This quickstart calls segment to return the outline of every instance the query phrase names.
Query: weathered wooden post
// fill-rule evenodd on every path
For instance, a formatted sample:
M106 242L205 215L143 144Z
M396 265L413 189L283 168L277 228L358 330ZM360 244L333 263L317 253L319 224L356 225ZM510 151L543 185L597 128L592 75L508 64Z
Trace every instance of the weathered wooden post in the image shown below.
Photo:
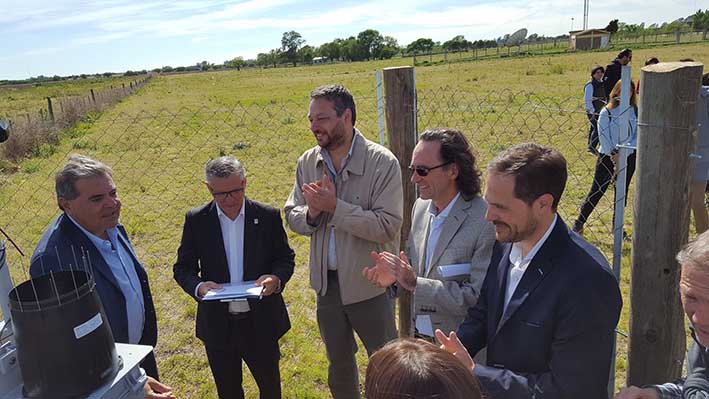
M52 104L51 97L47 97L48 110L48 114L50 119L51 120L53 124L55 121L54 113Z
M91 99L93 104L97 103L96 102L95 94L93 89L90 89Z
M680 302L678 287L680 272L675 256L687 239L689 220L688 193L691 172L689 154L694 150L692 134L696 126L695 114L702 72L702 63L661 63L642 68L640 92L641 96L638 125L637 172L634 201L631 290L630 301L631 309L627 383L638 386L672 381L680 376L685 350L684 317Z
M411 162L412 153L417 141L416 92L414 71L413 67L384 68L384 82L386 105L386 120L389 148L399 161L401 169L404 198L404 217L401 235L401 251L405 248L411 225L411 210L416 197L414 185L410 183L411 174L408 168ZM404 289L399 289L399 337L408 337L413 336L413 302L411 292Z

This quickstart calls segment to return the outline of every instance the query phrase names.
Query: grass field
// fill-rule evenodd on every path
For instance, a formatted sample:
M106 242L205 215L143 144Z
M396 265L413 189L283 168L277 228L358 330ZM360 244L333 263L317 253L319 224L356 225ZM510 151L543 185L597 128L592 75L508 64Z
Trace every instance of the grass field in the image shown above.
M126 77L95 78L72 81L48 82L15 86L0 86L0 118L19 118L29 113L33 117L38 114L40 109L47 110L47 97L56 98L74 96L90 96L90 90L99 91L114 87L119 87L123 84L127 85L143 77L128 76Z
M306 119L309 90L319 85L337 81L355 93L358 109L357 125L371 140L378 140L374 70L411 63L411 59L396 59L388 61L277 69L230 71L156 77L144 88L91 121L65 132L60 143L40 156L24 161L16 174L0 175L0 225L29 253L51 219L58 213L53 192L53 174L71 152L87 153L113 166L115 179L124 205L122 219L149 273L156 304L160 334L157 352L162 377L183 398L212 398L216 396L202 344L194 336L195 302L172 280L172 269L185 211L211 199L201 182L206 160L224 153L238 156L247 167L249 197L281 208L292 186L296 159L303 151L315 144ZM590 184L594 158L584 151L587 123L580 98L592 64L608 64L615 52L605 52L444 64L417 68L416 74L419 102L419 130L443 125L461 128L472 139L481 167L502 149L519 142L536 141L557 147L568 158L571 177L559 210L569 224ZM328 398L326 379L327 362L315 319L314 293L308 286L307 260L308 240L289 232L290 242L296 252L296 272L284 293L294 328L281 340L284 397ZM634 79L639 76L639 61L654 55L665 61L691 57L698 61L709 60L709 46L698 44L635 51ZM609 194L587 226L587 236L611 258L609 205L613 194ZM10 250L9 259L16 281L24 280L29 261ZM626 340L619 338L617 385L624 383ZM628 298L628 247L620 287ZM28 89L22 96L30 104L46 95ZM629 306L626 300L619 329L627 332ZM247 397L257 397L254 381L246 376ZM360 350L360 364L363 370L366 356Z

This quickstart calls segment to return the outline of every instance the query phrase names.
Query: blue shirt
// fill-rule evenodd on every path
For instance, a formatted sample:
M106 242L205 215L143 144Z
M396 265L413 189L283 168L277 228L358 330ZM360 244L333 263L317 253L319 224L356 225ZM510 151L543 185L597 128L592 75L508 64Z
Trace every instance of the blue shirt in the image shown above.
M85 229L67 214L69 218L91 241L101 254L115 279L125 299L127 313L129 344L138 344L142 337L145 318L145 311L143 294L136 270L136 266L131 255L132 249L129 244L119 233L118 229L114 227L106 231L109 240L105 240L93 234Z

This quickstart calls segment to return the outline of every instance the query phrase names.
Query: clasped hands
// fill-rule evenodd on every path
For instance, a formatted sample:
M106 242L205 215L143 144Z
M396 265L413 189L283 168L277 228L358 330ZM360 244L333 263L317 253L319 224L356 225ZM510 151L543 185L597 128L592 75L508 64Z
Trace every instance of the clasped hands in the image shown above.
M336 190L334 185L326 172L323 176L322 180L304 184L301 187L302 193L308 208L308 220L311 221L315 219L323 212L334 213L336 208L337 203Z
M409 291L413 292L416 286L416 274L408 259L402 250L398 256L385 251L380 253L373 251L369 254L376 265L369 267L364 267L362 274L369 282L380 287L385 288L390 286L396 282L400 286Z

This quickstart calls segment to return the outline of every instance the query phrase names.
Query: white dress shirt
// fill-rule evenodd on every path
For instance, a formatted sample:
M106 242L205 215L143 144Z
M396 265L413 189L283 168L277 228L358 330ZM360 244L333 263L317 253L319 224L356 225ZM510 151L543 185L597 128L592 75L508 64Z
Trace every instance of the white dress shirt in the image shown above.
M221 230L230 276L230 283L242 282L244 273L244 258L243 260L244 240L245 208L243 203L238 215L234 220L230 219L220 208L216 203ZM232 313L246 312L250 310L247 300L229 301L229 311Z
M522 246L521 242L513 242L509 257L509 260L512 265L509 271L505 296L504 309L506 310L512 296L529 265L538 251L545 242L551 233L557 221L558 215L555 215L554 219L545 233L539 241L534 246L526 256L522 257Z
M438 213L433 201L429 204L429 208L428 210L431 215L431 219L429 225L429 232L426 245L426 249L425 272L424 276L428 274L432 266L431 263L436 246L446 219L452 208L460 196L459 191L456 195L442 211Z

